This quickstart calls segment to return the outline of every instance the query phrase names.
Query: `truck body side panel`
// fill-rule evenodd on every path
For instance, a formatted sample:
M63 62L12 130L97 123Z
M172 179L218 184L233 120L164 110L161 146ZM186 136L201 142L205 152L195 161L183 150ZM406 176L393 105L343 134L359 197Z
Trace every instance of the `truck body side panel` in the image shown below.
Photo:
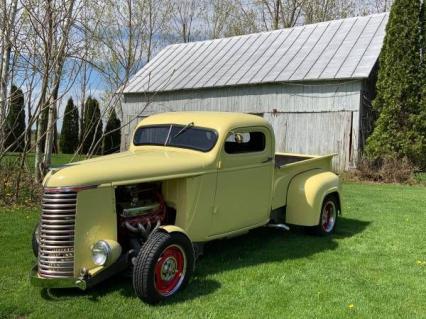
M314 226L319 224L320 214L324 198L329 194L334 193L339 193L340 189L340 185L338 176L331 172L318 169L314 169L298 175L291 180L288 189L287 196L286 223L304 226Z
M176 210L176 218L175 225L183 229L193 242L199 242L206 241L211 228L214 203L214 198L216 185L217 173L210 173L199 176L183 178L179 179L167 180L162 183L162 189L163 195L167 204Z

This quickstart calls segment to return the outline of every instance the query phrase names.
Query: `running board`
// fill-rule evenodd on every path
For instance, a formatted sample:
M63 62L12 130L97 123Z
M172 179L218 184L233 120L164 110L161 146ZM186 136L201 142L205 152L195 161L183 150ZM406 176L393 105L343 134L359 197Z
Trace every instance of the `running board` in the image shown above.
M266 227L281 229L289 231L290 229L290 227L284 224L267 224Z

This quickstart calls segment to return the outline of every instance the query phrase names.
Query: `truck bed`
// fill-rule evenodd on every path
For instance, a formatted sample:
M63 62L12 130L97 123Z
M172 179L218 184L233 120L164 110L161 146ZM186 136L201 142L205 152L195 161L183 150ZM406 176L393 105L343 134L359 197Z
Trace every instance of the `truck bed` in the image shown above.
M272 210L286 205L286 197L288 186L292 179L297 175L307 171L316 170L331 171L332 167L331 162L334 154L319 156L301 154L283 153L276 153L275 156L274 189L273 188Z
M299 155L291 154L282 154L278 153L276 154L275 155L275 166L277 167L281 167L285 165L297 162L302 161L313 158L312 156Z

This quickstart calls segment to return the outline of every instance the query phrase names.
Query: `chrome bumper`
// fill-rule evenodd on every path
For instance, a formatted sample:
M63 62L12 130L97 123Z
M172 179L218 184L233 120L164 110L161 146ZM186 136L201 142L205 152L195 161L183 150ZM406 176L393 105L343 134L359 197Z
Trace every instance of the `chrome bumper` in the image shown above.
M38 276L38 267L36 264L32 269L30 273L30 283L34 286L45 288L78 288L82 290L86 290L88 286L86 281L81 279L75 278L46 278Z
M129 265L129 252L127 252L118 259L115 263L104 269L97 274L92 277L86 279L76 278L48 278L40 277L38 273L38 265L35 265L32 269L30 273L30 283L34 286L45 288L78 288L82 290L85 290L103 281L116 274L125 270Z

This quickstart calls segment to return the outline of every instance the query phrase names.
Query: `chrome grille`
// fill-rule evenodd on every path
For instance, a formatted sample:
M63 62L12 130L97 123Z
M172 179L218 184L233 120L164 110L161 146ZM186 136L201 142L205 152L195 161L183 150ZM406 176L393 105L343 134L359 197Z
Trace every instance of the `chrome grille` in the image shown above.
M50 278L66 278L73 277L74 255L74 233L76 206L77 193L72 191L50 189L45 189L42 202L42 211L40 225L39 238L40 242L39 246L38 271L40 276Z

